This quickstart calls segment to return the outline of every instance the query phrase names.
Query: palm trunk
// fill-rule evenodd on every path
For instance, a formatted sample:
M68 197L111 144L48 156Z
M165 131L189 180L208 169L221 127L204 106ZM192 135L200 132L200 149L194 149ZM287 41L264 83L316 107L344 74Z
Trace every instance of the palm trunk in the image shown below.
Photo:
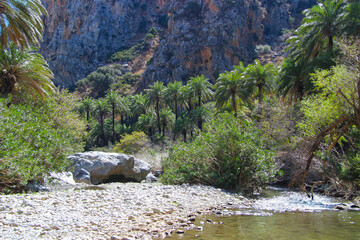
M156 108L157 120L158 129L158 133L161 134L161 126L160 122L159 107L159 103L157 100L156 104Z
M175 106L175 120L179 119L178 118L178 102L176 97L174 102Z
M113 104L112 109L112 125L113 139L112 143L114 144L115 142L115 107Z
M166 123L163 124L162 134L163 138L165 136L166 124Z
M263 102L263 85L261 82L258 86L258 89L259 93L258 94L259 102L260 106Z
M104 122L103 115L100 115L100 123L102 134L103 142L103 146L106 146L106 139L104 127Z
M236 103L235 94L232 94L232 103L234 112L234 116L236 119L237 115L237 110Z
M331 33L328 38L329 45L328 46L328 53L330 54L333 48L333 37Z

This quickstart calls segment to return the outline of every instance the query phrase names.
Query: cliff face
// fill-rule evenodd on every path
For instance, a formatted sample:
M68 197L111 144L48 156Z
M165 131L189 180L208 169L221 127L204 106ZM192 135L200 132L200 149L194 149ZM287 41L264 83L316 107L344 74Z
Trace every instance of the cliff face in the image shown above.
M44 55L55 75L55 83L64 86L70 86L76 83L76 81L84 77L90 72L95 70L106 61L108 55L118 50L122 47L130 45L142 37L147 30L153 25L154 17L152 16L156 11L156 0L96 0L92 1L84 0L43 0L44 5L48 11L48 15L44 20L46 28L41 49L41 53Z
M105 62L108 56L123 47L130 46L142 39L148 30L154 26L159 30L161 40L158 48L144 73L139 89L143 89L153 82L159 80L166 83L173 80L187 81L190 77L202 74L214 80L223 71L232 69L232 66L242 61L249 64L255 57L254 48L257 44L272 43L273 39L281 34L281 30L299 22L301 17L300 12L305 8L314 4L316 0L181 0L97 0L93 1L83 0L72 1L68 0L42 0L49 13L45 20L46 28L41 52L49 62L51 68L55 74L55 83L67 87L72 85Z

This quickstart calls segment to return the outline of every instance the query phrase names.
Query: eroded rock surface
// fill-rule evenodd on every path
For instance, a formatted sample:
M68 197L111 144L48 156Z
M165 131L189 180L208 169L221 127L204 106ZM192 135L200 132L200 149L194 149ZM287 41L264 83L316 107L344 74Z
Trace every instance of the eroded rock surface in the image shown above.
M68 157L69 160L73 162L74 170L74 178L75 182L80 182L96 184L111 182L125 182L129 181L140 182L145 179L151 170L151 165L130 155L115 153L109 153L94 151L91 152L77 153Z

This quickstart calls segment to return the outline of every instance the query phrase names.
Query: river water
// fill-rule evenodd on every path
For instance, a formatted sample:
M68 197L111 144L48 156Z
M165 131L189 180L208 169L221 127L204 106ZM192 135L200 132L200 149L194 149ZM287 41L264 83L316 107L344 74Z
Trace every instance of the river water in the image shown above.
M343 211L333 210L333 207L341 203L341 200L327 197L319 195L315 195L314 201L308 198L303 194L274 188L266 191L264 196L256 200L251 208L235 210L232 215L226 215L226 212L219 215L199 216L195 223L200 229L187 231L183 234L175 234L168 239L180 239L184 240L191 239L214 240L248 239L279 240L291 239L302 240L308 239L325 240L360 240L360 211Z

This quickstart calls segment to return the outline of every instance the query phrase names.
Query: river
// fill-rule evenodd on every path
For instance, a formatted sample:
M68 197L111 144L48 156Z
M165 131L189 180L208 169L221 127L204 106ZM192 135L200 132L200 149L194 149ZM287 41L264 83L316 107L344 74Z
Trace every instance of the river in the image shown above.
M333 207L344 201L315 194L314 200L307 198L304 194L290 191L283 191L285 189L269 188L263 196L255 200L253 206L247 209L238 209L231 212L224 211L217 215L199 216L195 223L198 229L191 230L187 231L183 234L174 234L168 239L179 239L183 240L192 239L214 240L245 239L284 240L292 239L303 240L307 239L326 240L338 239L349 240L360 240L360 211L343 211L333 210Z

